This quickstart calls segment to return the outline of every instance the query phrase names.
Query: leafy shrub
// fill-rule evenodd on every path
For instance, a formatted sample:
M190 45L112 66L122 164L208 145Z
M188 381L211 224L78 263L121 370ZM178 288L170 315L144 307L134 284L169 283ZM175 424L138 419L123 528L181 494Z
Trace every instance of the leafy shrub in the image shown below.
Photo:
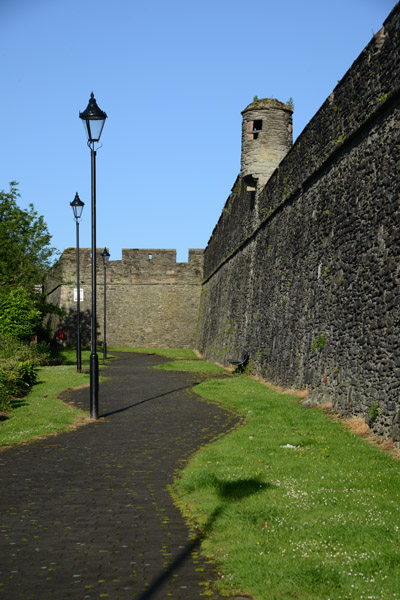
M38 371L38 367L40 363L39 356L35 347L30 346L1 333L0 334L0 411L9 410L12 406L13 399L18 398L27 393L32 385L37 381Z
M42 314L37 305L37 302L27 290L22 288L4 289L0 294L0 333L10 336L19 340L29 340L41 324L42 318Z
M6 385L3 380L2 376L3 374L1 368L0 370L0 410L1 412L6 411L11 407L11 401L9 392Z
M19 388L24 389L31 387L37 381L38 371L38 365L34 360L30 359L20 362L18 366L17 377L17 384Z
M37 364L41 366L52 365L58 365L62 363L62 358L60 355L59 348L55 346L51 346L51 344L44 341L42 341L37 343L33 343L29 345L30 356L35 360Z

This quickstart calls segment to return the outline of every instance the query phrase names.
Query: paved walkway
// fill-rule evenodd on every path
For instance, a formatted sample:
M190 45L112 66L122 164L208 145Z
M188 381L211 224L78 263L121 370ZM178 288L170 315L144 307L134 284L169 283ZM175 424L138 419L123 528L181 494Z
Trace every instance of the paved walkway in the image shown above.
M0 453L1 498L0 511L0 597L9 600L78 600L102 598L140 600L196 600L204 598L204 584L215 576L210 566L200 564L196 549L199 540L190 541L188 530L178 510L173 504L167 489L175 471L193 451L217 435L229 429L236 423L232 415L213 405L200 400L191 389L196 380L195 375L149 369L167 360L157 356L113 352L119 357L101 372L110 379L100 385L100 419L74 431L23 445ZM89 391L85 389L69 393L66 399L88 410Z

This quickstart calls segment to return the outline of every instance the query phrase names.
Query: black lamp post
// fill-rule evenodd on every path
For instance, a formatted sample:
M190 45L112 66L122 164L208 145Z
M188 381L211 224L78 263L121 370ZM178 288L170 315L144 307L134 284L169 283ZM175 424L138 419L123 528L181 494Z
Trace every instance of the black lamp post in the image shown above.
M106 268L110 257L110 253L108 252L106 246L101 254L103 260L104 274L104 317L103 340L103 362L105 362L107 357L106 334Z
M80 199L77 192L74 199L70 204L73 210L74 217L76 224L76 253L77 275L77 371L81 373L81 343L80 320L80 285L79 262L79 221L81 217L84 205L84 204Z
M98 358L96 350L96 158L95 143L99 142L107 115L97 105L92 91L88 106L85 111L79 114L84 124L88 140L87 144L91 151L91 205L92 227L92 247L91 251L92 259L92 280L91 284L92 302L91 327L91 344L90 367L90 416L94 419L98 419L98 399L99 377Z

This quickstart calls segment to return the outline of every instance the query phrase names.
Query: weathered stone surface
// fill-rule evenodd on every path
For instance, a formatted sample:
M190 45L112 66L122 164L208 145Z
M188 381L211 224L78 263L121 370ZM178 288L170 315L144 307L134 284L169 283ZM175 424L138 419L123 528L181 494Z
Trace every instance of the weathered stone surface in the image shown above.
M203 259L203 250L189 250L189 263L176 263L176 250L130 249L122 249L122 260L109 262L106 275L106 337L108 345L135 347L193 347L199 306ZM66 331L68 343L74 343L76 332L76 302L74 302L74 289L76 289L76 248L68 248L62 255L59 262L63 284L57 287L49 294L49 300L67 311L67 316L63 321L63 326ZM84 299L81 303L81 316L83 343L89 343L90 337L91 293L91 249L80 249L80 273L81 287L84 291ZM103 340L104 308L104 272L102 260L100 256L102 249L98 249L96 264L98 341ZM59 319L52 322L53 331L59 326Z
M308 389L311 400L330 401L341 414L361 415L369 419L374 431L400 439L398 423L392 424L396 407L400 407L400 392L398 363L400 332L400 179L399 175L400 59L399 53L400 5L396 5L381 30L364 50L309 124L253 202L246 188L243 172L237 179L205 252L204 261L204 280L200 313L198 345L207 358L225 363L245 347L249 350L252 371L274 383Z
M243 110L242 132L241 177L252 176L257 182L257 187L261 189L285 156L292 145L292 108L275 99L266 98L254 101Z

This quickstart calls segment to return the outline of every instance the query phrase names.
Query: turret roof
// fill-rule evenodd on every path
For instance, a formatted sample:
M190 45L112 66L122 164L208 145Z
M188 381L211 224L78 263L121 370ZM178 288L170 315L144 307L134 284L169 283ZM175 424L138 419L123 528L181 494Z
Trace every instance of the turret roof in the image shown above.
M244 109L241 113L242 115L246 112L251 110L274 109L286 110L292 112L294 111L289 105L285 104L274 98L263 98L255 100Z

